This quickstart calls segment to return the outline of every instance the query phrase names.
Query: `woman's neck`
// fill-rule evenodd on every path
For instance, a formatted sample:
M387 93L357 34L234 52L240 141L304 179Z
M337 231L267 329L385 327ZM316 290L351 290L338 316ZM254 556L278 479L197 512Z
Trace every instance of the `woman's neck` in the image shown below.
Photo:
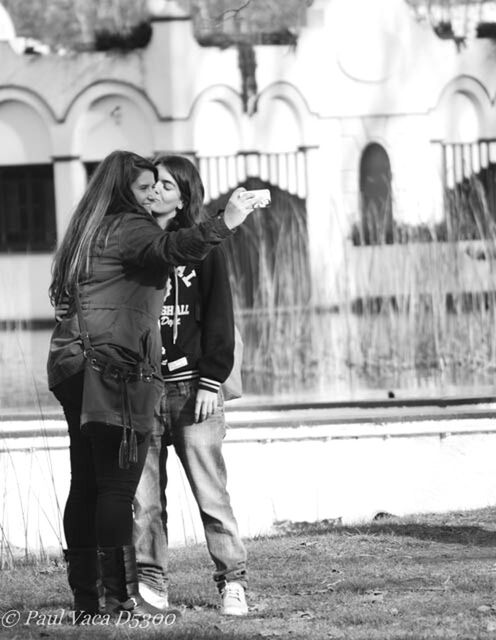
M154 213L153 215L157 222L161 228L161 229L166 230L169 224L175 216L176 215L176 211L174 211L169 213L159 214Z

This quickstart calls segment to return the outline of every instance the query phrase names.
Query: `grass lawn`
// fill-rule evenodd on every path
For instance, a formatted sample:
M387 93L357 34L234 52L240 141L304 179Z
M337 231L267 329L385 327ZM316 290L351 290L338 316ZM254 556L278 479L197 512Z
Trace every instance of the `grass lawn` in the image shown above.
M496 512L495 508L468 512L403 518L385 517L369 525L348 527L329 522L282 524L280 536L246 541L249 555L250 584L249 597L250 613L246 619L222 618L217 611L217 597L211 579L212 567L204 545L172 550L171 599L174 606L185 605L183 618L172 626L156 625L144 630L114 624L83 628L70 624L70 595L61 558L48 563L20 564L0 572L0 623L11 623L15 618L5 612L18 610L21 621L10 629L1 629L0 636L8 640L50 638L101 638L105 640L113 638L232 639L257 638L383 640L410 639L496 639L496 600L493 587L496 577ZM62 609L66 620L59 622Z

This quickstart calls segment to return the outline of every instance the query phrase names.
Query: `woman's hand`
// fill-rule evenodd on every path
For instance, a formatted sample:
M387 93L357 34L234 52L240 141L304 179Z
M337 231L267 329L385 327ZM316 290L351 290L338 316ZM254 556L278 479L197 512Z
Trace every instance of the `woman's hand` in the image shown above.
M232 229L240 225L254 209L254 205L257 197L242 187L238 187L232 194L226 206L224 213L224 222L229 229Z
M195 405L195 416L194 418L196 423L204 421L206 419L216 411L218 404L218 394L214 392L208 391L200 388L197 393Z
M57 322L60 322L64 320L68 314L69 306L70 306L68 302L62 301L55 306L55 318Z

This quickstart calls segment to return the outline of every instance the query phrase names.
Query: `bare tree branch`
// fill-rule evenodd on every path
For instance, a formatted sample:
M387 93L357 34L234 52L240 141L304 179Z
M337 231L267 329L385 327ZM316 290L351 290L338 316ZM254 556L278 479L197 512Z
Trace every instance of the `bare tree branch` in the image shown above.
M242 10L246 8L250 5L252 0L247 0L244 4L239 7L231 9L228 9L220 14L219 13L218 19L222 21L227 18L229 14L233 14L233 16L231 17L237 16Z

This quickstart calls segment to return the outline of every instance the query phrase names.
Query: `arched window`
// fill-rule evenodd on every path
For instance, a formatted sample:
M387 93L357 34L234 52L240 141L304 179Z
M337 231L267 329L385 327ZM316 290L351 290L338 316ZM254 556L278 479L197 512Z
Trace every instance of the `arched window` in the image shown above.
M366 245L385 244L392 244L394 240L393 227L392 195L391 182L391 169L388 155L382 146L376 143L372 143L367 146L363 152L360 164L360 191L361 213L361 243Z
M54 249L56 242L54 179L51 142L47 125L39 114L29 105L17 100L8 100L0 103L0 253L17 252L48 252Z

